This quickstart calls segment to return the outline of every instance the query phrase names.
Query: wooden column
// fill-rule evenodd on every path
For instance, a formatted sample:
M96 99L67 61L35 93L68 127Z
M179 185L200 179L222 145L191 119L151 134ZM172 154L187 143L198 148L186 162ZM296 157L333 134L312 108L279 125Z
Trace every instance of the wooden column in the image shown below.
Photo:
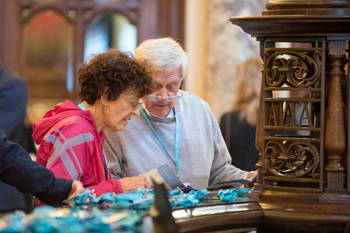
M252 199L258 200L259 198L259 194L260 194L262 190L263 178L263 150L264 140L263 136L264 128L264 100L265 92L264 94L265 80L265 76L264 72L265 68L265 60L264 63L262 73L262 77L260 95L260 99L258 113L258 117L256 129L256 136L255 141L256 147L259 152L259 160L257 164L255 165L257 169L257 184L254 184L254 188L252 193L248 196ZM264 58L264 41L260 41L260 55L263 60Z
M74 44L73 51L73 59L72 63L73 67L74 86L73 96L72 94L71 99L75 99L73 100L79 99L79 89L80 89L79 85L78 72L79 68L82 64L84 61L85 36L85 20L84 18L85 10L88 11L90 10L89 7L84 4L84 2L81 3L77 2L79 3L73 7L76 11L76 16L74 20L74 24L73 43Z
M325 169L327 173L327 191L332 192L345 192L343 183L344 179L344 168L341 161L343 152L344 152L346 146L345 139L345 133L344 116L341 85L341 78L343 74L342 65L345 58L346 45L346 41L330 41L330 48L329 55L331 60L330 83L330 89L327 112L325 135L325 149L328 161L328 163Z

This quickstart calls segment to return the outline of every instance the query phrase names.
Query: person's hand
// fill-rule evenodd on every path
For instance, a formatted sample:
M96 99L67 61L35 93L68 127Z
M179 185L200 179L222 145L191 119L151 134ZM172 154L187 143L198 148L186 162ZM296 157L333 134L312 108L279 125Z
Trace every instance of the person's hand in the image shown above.
M247 180L255 176L257 176L257 170L249 172L246 178Z
M85 191L85 190L82 183L80 181L76 180L74 180L71 187L71 190L67 199L69 199L81 194Z
M257 176L257 170L249 172L246 178L247 180L255 176ZM253 181L245 185L246 188L251 188L253 187L253 183L255 183L257 179L253 179Z
M134 189L138 188L150 188L152 187L150 183L147 181L145 176L143 175L139 175L135 177L130 177L122 178L120 181L124 192L136 190Z
M36 161L37 157L38 156L34 153L29 153L30 157L31 157L32 161Z

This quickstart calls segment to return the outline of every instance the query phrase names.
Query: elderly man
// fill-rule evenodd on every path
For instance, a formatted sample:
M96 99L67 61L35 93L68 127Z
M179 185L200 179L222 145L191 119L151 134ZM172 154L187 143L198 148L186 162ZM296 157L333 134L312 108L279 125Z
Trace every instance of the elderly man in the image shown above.
M256 175L256 171L249 173L231 165L231 158L221 134L218 124L208 104L198 97L190 93L179 90L187 71L187 55L178 43L170 38L146 40L135 51L135 60L145 63L152 75L153 81L153 93L143 99L143 104L140 108L140 115L135 117L124 131L114 133L106 131L105 151L107 155L113 177L118 179L124 177L136 176L142 174L166 164L170 167L183 183L189 183L194 189L203 189L220 181L224 181L249 178Z

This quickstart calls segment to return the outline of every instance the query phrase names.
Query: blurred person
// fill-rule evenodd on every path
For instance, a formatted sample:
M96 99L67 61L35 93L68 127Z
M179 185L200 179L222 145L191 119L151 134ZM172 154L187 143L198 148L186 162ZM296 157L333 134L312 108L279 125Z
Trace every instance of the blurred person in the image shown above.
M0 124L0 128L6 133L9 140L13 141L18 143L22 134L23 127L26 114L28 95L26 84L14 73L6 69L0 65L0 117L1 119Z
M220 128L230 154L232 159L232 164L246 170L251 170L255 169L255 166L259 159L259 152L256 148L255 143L257 119L258 119L258 110L260 99L260 94L262 75L261 71L262 67L262 60L258 58L251 58L242 64L237 68L232 110L221 117L220 122Z
M26 129L24 122L26 115L27 102L28 98L28 93L26 85L15 73L5 68L0 63L0 127L11 141L18 143L28 152L34 152L30 149L35 146L31 137L27 138L25 137ZM0 209L4 210L12 208L25 209L31 208L32 204L32 196L28 193L21 193L16 188L1 181L0 182L0 200L3 200L2 208Z
M249 178L256 175L256 171L250 172L244 171L231 165L231 159L220 131L219 126L208 104L193 94L179 90L187 71L187 55L180 45L171 38L149 39L136 48L135 59L145 64L148 70L152 73L153 87L151 95L146 96L141 100L145 101L140 108L141 115L135 117L123 132L106 132L105 150L111 165L111 170L114 178L130 177L146 173L167 163L183 183L189 183L194 189L204 189L215 182Z
M9 141L4 131L0 130L0 180L9 185L16 187L19 191L31 193L44 202L51 205L62 204L62 201L80 194L84 192L83 186L80 181L74 180L75 181L55 178L53 173L36 162L32 161L29 155L21 146L16 143ZM0 211L8 211L18 209L18 207L16 206L9 207L9 203L4 203L7 201L0 198Z
M144 176L140 176L118 180L111 179L110 169L104 153L103 146L105 139L105 130L115 131L122 131L134 115L139 115L140 99L151 92L151 79L143 67L132 58L117 50L112 49L108 51L94 56L90 61L83 64L79 70L80 95L82 102L78 106L68 100L57 105L46 113L43 118L33 122L33 140L40 145L37 156L37 161L52 171L57 177L81 181L86 188L90 190L98 196L108 192L120 193L138 188L147 188L151 187Z

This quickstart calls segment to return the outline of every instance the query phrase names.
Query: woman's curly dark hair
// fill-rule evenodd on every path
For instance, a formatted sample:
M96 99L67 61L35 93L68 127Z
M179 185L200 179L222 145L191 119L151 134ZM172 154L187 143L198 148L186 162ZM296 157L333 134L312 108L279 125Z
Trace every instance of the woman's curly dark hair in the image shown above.
M151 93L152 91L152 79L143 65L137 62L131 57L115 49L110 49L106 52L92 56L94 57L88 62L83 63L79 69L79 80L80 90L79 95L82 101L85 101L89 104L93 105L103 94L108 101L115 100L128 89L134 94L141 98Z

